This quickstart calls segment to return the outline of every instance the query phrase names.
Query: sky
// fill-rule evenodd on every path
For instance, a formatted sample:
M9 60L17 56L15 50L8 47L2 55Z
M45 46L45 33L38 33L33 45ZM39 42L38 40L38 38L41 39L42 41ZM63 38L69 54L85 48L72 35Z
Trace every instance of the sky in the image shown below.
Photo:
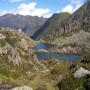
M55 13L66 12L68 12L72 14L74 12L84 4L86 0L0 0L0 16L8 13L14 14L27 15L42 17L47 17L47 18L51 16Z

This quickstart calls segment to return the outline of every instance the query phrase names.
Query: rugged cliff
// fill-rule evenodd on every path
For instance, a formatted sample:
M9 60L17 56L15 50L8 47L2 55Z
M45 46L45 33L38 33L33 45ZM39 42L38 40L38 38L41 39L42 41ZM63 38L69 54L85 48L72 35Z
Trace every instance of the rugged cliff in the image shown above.
M50 22L51 23L53 23L52 26L50 24L46 25L48 24L46 22L43 29L42 27L41 30L38 34L39 35L36 35L35 39L41 39L45 40L49 42L51 42L56 39L59 38L69 36L69 37L76 33L78 33L82 30L84 30L86 32L90 32L90 1L89 0L75 12L67 18L66 17L63 21L62 18L60 22L60 20L58 17L56 20L53 16L52 19L55 19ZM56 26L54 29L53 26L57 25L58 25L58 27ZM56 24L56 22L58 19L60 23L57 22ZM61 18L60 16L61 19L64 15L63 14ZM52 27L53 28L51 28L48 27ZM48 29L46 28L50 28L49 29Z

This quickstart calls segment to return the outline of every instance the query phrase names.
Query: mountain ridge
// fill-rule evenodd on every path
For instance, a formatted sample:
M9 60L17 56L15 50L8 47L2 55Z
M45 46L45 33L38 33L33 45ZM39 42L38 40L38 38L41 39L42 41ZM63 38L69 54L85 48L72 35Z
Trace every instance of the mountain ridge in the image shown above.
M41 35L41 34L45 32L49 32L50 30L51 28L51 30L58 29L60 23L68 17L69 17L70 14L66 12L62 12L64 13L56 13L52 15L53 16L49 18L45 23L45 24L42 25L41 28L40 27L32 37L34 39L39 38L37 37ZM55 25L54 26L54 24L55 24Z
M40 17L34 16L28 16L30 15L25 16L17 14L16 15L12 14L5 14L2 16L0 16L0 28L8 28L6 27L17 29L22 29L22 31L26 33L28 36L31 36L35 33L33 32L37 32L35 31L40 28L40 25L41 27L43 23L44 24L47 19L47 18Z

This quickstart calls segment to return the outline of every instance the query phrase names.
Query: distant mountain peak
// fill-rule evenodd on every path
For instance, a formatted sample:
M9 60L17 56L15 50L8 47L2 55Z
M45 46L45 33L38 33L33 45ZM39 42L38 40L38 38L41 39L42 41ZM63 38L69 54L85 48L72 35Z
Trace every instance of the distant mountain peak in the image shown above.
M47 19L42 17L32 16L27 15L25 16L18 14L14 15L16 14L7 13L7 14L2 15L4 16L0 16L0 27L3 28L1 27L5 28L10 27L10 28L14 28L14 29L18 28L22 29L23 32L27 33L28 36L32 36L34 33L34 32L38 31L36 30L38 29L44 24Z
M90 31L90 0L88 1L83 5L76 11L72 14L71 15L66 12L65 13L55 14L49 19L48 19L44 25L35 33L37 34L34 34L32 38L37 39L41 39L52 42L53 40L60 37L61 36L67 36L75 32L79 32L81 30Z
M43 40L43 35L44 31L45 33L48 32L46 33L51 33L55 30L59 28L60 23L70 16L71 15L67 12L64 12L60 13L56 13L51 16L53 17L50 17L40 29L36 31L36 33L31 37L34 39L38 39L40 35L41 38L41 35ZM44 35L45 35L46 34L44 34Z

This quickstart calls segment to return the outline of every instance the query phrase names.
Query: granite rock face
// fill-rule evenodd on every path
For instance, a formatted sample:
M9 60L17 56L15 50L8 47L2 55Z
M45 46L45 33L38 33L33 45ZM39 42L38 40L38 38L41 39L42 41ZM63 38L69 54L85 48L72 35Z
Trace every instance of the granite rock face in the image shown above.
M76 78L80 78L86 75L90 75L90 71L87 70L82 67L81 67L77 70L76 71L74 74L75 79Z

